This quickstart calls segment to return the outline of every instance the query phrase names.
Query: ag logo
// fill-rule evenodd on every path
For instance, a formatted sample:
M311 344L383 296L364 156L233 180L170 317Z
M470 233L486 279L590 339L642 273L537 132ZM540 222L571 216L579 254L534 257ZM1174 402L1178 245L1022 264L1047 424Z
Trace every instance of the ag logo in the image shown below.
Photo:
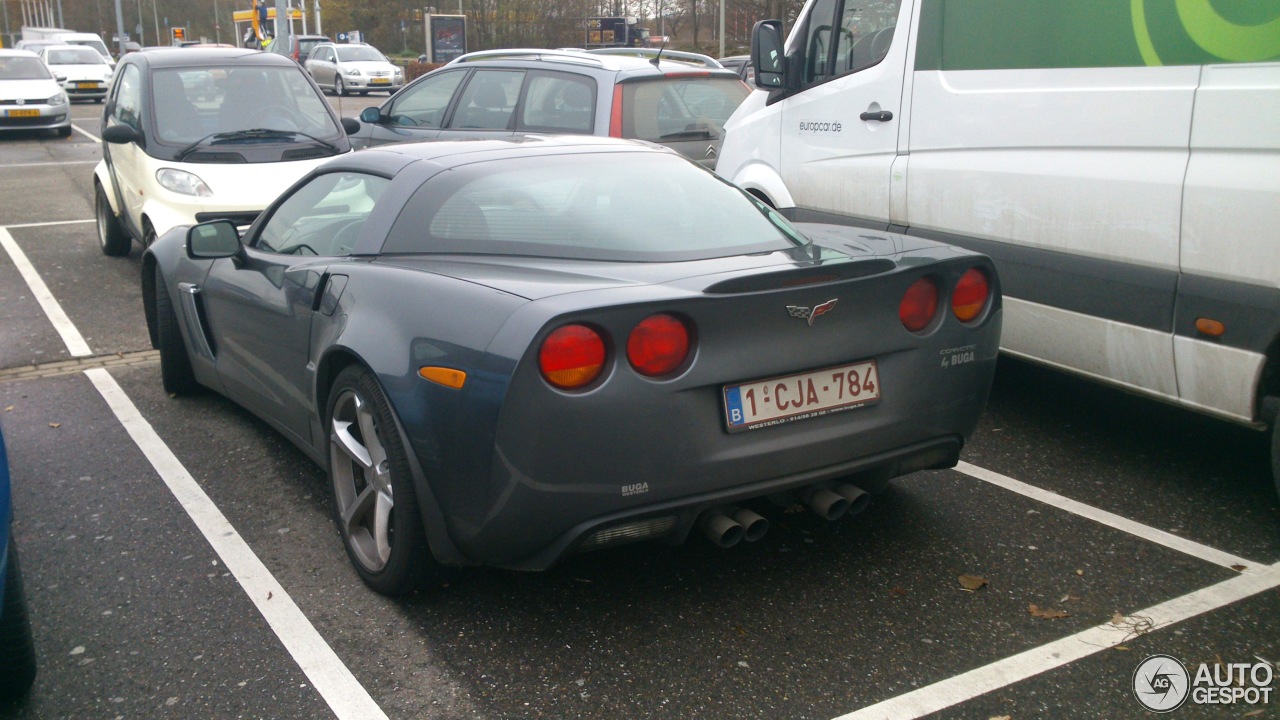
M1132 679L1132 689L1137 700L1146 708L1157 713L1169 712L1181 707L1189 695L1190 676L1184 665L1179 660L1167 655L1153 655L1142 661L1135 670Z

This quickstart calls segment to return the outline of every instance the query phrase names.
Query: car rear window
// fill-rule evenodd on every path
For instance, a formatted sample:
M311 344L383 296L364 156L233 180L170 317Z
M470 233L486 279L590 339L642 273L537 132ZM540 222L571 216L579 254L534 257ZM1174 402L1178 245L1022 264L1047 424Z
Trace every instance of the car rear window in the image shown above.
M700 77L696 75L676 75L653 80L623 83L623 121L622 132L624 137L659 142L689 139L692 134L709 137L719 137L724 123L749 94L750 90L737 78L725 77Z
M734 186L679 156L648 152L622 153L617 152L525 157L475 163L439 173L417 191L402 212L383 247L383 253L439 253L494 254L620 261L682 261L785 249L805 242L781 217Z

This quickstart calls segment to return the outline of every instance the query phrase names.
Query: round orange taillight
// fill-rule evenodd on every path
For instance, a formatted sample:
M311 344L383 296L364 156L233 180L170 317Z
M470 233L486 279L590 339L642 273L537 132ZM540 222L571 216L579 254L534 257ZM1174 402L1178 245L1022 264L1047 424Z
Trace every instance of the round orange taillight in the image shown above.
M606 355L604 341L596 331L584 325L566 325L552 332L543 342L539 355L539 364L543 377L553 386L563 389L577 389L592 383L602 373Z
M627 356L632 366L638 373L650 377L657 377L669 374L684 364L690 349L690 337L688 329L681 320L669 314L656 314L644 319L632 330L627 343Z
M951 304L954 315L963 322L970 322L979 316L985 307L989 295L990 287L986 273L981 269L974 267L965 272L958 282L952 294Z
M917 332L926 328L932 321L937 312L939 293L938 286L933 279L926 277L917 280L908 288L900 303L899 312L900 320L907 329L913 332Z

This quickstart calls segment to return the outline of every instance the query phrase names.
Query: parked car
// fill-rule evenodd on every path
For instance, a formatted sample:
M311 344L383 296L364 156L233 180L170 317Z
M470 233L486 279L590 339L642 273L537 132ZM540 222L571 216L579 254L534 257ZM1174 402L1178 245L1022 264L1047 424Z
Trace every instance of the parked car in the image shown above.
M218 390L263 418L328 471L339 530L355 568L370 588L390 594L402 593L443 565L483 564L533 570L547 568L565 555L640 540L682 541L696 528L723 547L764 534L769 520L742 505L768 496L787 506L800 502L829 520L864 504L895 475L954 465L988 398L999 343L1001 306L995 270L981 254L886 233L825 226L792 226L768 207L669 149L640 142L581 136L533 137L407 144L352 153L325 163L277 199L242 236L230 221L173 229L144 252L142 292L165 391L179 396L202 386Z
M67 137L72 133L68 97L54 75L35 53L24 50L0 49L0 106L4 106L0 118L0 131L11 130L52 129L58 136Z
M753 84L754 80L754 67L751 62L750 55L736 55L720 58L720 62L723 66L737 71L740 77L749 85Z
M0 430L0 701L12 700L25 695L33 684L37 671L37 661L19 564L17 548L13 540L10 472L3 432Z
M361 95L367 95L369 91L386 91L392 95L404 85L403 69L392 63L375 48L364 44L344 44L322 43L314 46L304 63L306 69L321 87L329 88L335 95L342 96L350 92L357 92Z
M360 116L362 126L351 138L357 148L398 142L475 137L493 137L527 133L576 133L646 140L671 147L707 167L714 168L725 122L750 91L732 71L696 63L574 51L540 50L499 50L469 53L416 80L380 107L365 109Z
M1181 12L1188 4L1132 6L1035 0L946 4L921 0L839 5L809 0L785 42L780 20L755 25L752 53L760 89L733 115L717 172L793 217L871 227L891 227L987 253L1001 270L1009 296L1004 349L1010 354L1271 434L1273 482L1280 488L1280 200L1280 2L1250 20L1228 19L1207 5L1195 16ZM1091 43L1059 42L1066 37L1089 37ZM853 28L831 41L831 28Z
M106 97L114 70L97 51L83 45L55 45L42 48L39 53L40 59L61 79L60 83L70 100L83 99L102 102Z
M328 36L316 34L308 35L301 35L293 34L288 36L287 41L279 41L273 40L267 48L269 52L285 55L299 64L303 64L309 56L312 50L317 46L324 43L333 43Z
M300 67L280 56L243 49L195 48L132 52L121 61L103 119L103 159L95 169L95 206L100 246L106 255L126 255L134 238L145 245L173 226L226 217L247 225L284 189L329 157L351 151L343 127L318 88Z
M42 48L57 45L61 45L66 44L59 40L18 40L14 45L14 49L26 50L38 54Z

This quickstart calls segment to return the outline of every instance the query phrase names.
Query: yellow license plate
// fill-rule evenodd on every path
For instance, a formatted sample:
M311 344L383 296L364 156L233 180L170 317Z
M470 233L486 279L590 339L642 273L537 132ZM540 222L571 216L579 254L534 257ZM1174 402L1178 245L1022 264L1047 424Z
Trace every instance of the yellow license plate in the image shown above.
M100 84L96 82L77 82L76 85L77 89L98 89L100 86Z
M371 78L371 84L388 84L391 82L389 78Z
M16 110L6 110L6 117L39 117L40 113L39 109L18 109Z

